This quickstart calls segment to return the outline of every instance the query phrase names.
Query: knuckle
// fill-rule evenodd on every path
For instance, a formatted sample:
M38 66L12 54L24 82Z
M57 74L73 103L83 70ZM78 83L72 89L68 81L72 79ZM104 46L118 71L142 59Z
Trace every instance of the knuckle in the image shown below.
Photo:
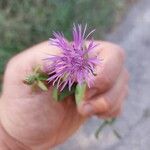
M109 97L105 95L104 98L105 101L107 105L107 109L105 109L105 112L109 112L107 111L111 110L112 106L113 108L113 103L110 97Z
M105 96L102 96L102 97L95 100L96 101L91 102L93 105L96 113L103 113L108 112L110 108L109 104L106 99Z

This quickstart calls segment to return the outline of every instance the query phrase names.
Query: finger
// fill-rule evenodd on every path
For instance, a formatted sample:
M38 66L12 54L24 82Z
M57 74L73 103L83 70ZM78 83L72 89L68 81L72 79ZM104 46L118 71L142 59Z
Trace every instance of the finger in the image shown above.
M121 113L124 102L124 100L125 100L128 93L128 88L126 85L124 92L123 90L120 96L116 102L116 106L114 103L114 105L108 112L97 114L97 117L104 118L104 119L107 118L114 118L118 116L119 114L120 116L120 112Z
M108 112L105 113L110 114L114 112L122 106L128 94L128 86L126 85L120 94L120 96L118 96L118 100L116 100L116 103L114 102L111 108Z
M98 115L97 116L98 118L105 119L110 118L114 118L118 117L121 113L122 109L122 107L119 107L119 108L114 111L114 112L110 114Z
M107 92L104 93L104 94L96 96L97 97L93 97L93 98L86 101L83 101L78 107L78 109L81 114L86 116L87 115L93 114L102 113L109 111L115 104L116 106L116 101L118 98L120 94L124 89L125 84L126 85L128 78L125 70L123 70L120 75L117 81L113 87Z
M96 71L97 77L96 75L94 79L94 83L93 87L97 88L98 92L103 92L109 89L113 86L114 83L117 79L123 67L125 56L124 51L118 46L114 44L107 42L99 42L99 46L97 47L96 48L97 54L100 59L102 59L101 65L99 65L96 67Z

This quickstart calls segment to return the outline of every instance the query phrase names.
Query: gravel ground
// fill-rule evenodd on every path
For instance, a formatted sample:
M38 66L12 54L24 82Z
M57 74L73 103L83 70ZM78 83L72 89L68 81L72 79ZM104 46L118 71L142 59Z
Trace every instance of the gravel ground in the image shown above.
M68 141L64 144L55 149L58 150L149 150L150 148L150 0L139 0L139 2L134 5L120 26L115 32L107 37L107 40L112 41L122 46L126 50L127 56L127 67L130 72L130 85L129 96L125 104L124 110L122 115L118 119L113 126L113 128L117 129L122 137L121 139L118 139L113 133L110 127L105 128L101 134L98 140L96 140L93 133L99 124L99 120L95 118L92 119L84 126Z

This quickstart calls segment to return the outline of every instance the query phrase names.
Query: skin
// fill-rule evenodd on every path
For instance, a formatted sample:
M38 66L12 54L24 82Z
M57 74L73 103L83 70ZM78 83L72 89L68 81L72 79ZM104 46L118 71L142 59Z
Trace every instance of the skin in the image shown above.
M97 76L93 78L95 83L91 88L87 90L83 101L76 107L73 97L68 97L64 102L58 103L53 101L52 96L52 89L51 85L48 92L43 92L39 90L33 92L30 86L23 83L23 79L32 72L32 68L35 66L43 63L42 59L46 57L48 53L49 54L59 54L59 49L53 46L49 45L47 41L46 41L32 47L19 54L11 59L7 65L4 77L4 83L3 90L0 102L0 146L2 150L10 150L8 149L17 150L47 150L67 140L90 116L95 115L102 118L106 118L115 117L120 114L123 102L127 94L128 86L128 74L124 66L124 62L125 56L124 51L118 46L114 44L108 42L96 41L99 45L95 50L96 55L101 57L103 60L102 66L97 66L96 69Z

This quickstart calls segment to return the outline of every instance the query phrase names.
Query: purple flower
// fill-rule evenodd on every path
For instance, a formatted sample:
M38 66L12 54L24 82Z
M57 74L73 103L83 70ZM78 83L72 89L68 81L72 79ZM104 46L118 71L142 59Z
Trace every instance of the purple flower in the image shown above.
M89 34L86 35L87 24L83 29L81 25L75 26L74 24L73 31L73 42L69 43L64 36L63 33L57 32L53 32L54 38L50 38L50 44L56 46L61 49L61 54L59 55L52 55L45 59L49 62L50 62L49 69L49 76L48 80L49 82L53 81L53 85L56 84L58 89L59 87L61 91L67 86L69 87L69 90L71 90L72 85L75 83L83 84L81 83L87 83L88 87L90 87L93 83L93 79L94 75L95 67L99 62L97 57L95 56L91 56L91 58L89 54L94 50L94 48L98 45L93 43L95 42L92 40L87 44L85 46L85 40L96 30L92 30Z

